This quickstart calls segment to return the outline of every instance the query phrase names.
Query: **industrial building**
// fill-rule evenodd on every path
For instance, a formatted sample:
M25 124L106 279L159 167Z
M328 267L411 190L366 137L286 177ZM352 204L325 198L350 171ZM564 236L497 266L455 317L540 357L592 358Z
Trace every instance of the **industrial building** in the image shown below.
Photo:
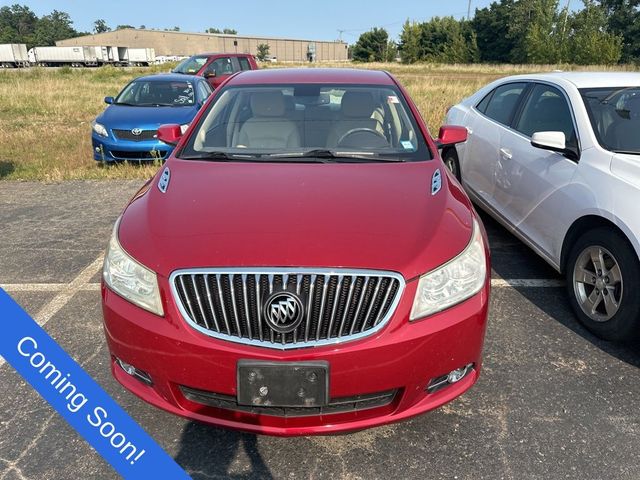
M310 57L317 61L346 61L348 52L347 43L340 41L324 41L267 37L220 34L195 33L127 28L118 30L57 41L56 46L112 46L146 48L155 48L155 55L176 56L188 56L199 53L208 52L235 53L250 53L257 56L257 45L262 44L269 44L269 56L276 57L278 61L308 61Z

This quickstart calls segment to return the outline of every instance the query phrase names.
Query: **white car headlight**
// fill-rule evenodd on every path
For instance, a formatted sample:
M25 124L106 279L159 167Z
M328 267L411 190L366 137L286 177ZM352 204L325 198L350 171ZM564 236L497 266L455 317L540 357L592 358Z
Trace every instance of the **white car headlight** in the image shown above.
M182 124L180 127L181 134L185 135L184 134L187 130L188 129L190 124Z
M105 257L103 268L103 277L106 284L115 292L135 304L159 316L163 316L163 308L161 302L156 273L139 263L126 253L120 245L117 237L117 233L120 220L118 220L114 228Z
M467 299L479 292L485 283L487 272L484 244L480 228L476 220L474 218L472 239L464 250L456 257L445 264L432 271L427 273L420 277L413 305L410 316L410 320L415 320L446 309Z
M92 124L92 128L94 132L98 134L99 136L108 137L108 133L105 127L101 124L94 121Z

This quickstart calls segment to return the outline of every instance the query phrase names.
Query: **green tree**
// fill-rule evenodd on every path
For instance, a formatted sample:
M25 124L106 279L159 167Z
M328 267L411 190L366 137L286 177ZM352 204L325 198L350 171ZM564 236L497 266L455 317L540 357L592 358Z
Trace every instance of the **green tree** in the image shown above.
M474 19L471 21L472 27L476 34L479 53L481 62L502 63L508 63L511 59L511 52L514 47L514 39L506 34L509 29L511 13L513 9L514 0L499 0L501 1L491 3L490 6L482 9L476 9Z
M16 4L0 8L0 43L26 43L29 48L34 45L34 34L36 26L38 22L38 18L35 14L29 7Z
M135 28L134 26L126 24L122 25L118 25L116 26L116 30L128 29L131 28L131 29Z
M607 19L608 29L611 33L621 36L623 40L622 53L621 61L626 62L640 62L640 0L600 0L600 5L604 9Z
M257 56L256 54L257 59L261 61L265 61L269 55L270 51L270 47L268 44L262 43L257 45Z
M479 58L476 36L469 22L456 20L457 19L450 17L435 17L428 21L421 24L419 40L420 54L420 59L432 62L451 63L470 63L478 60Z
M107 32L111 30L104 19L99 19L95 21L94 22L94 26L93 31L98 34L98 33L102 33Z
M571 63L584 64L617 64L622 55L623 47L623 37L609 32L607 28L607 20L606 10L592 0L584 0L584 8L575 14L571 20L572 26L572 34L569 41L570 59Z
M398 47L402 63L413 63L420 60L420 46L419 42L420 30L420 24L416 22L411 22L408 20L403 24L403 29L400 35L400 41Z
M227 34L233 35L237 35L237 30L229 28L224 28L222 33Z
M205 30L205 33L216 34L221 34L222 32L220 29L211 27L213 28L207 28L209 29Z
M73 23L68 13L54 10L51 13L40 18L34 32L34 40L37 45L55 45L55 41L74 37L78 35L76 31L72 26Z
M389 39L387 31L383 28L374 28L371 30L362 34L361 34L353 48L352 57L354 61L365 62L372 62L374 61L381 62L385 60L387 53Z

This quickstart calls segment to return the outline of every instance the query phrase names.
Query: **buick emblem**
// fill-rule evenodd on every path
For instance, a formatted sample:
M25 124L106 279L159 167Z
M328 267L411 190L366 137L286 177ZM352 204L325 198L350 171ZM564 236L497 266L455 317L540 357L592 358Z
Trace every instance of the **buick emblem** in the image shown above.
M272 329L277 332L283 334L291 332L297 328L303 320L304 312L304 307L300 299L295 295L285 291L272 294L265 303L264 310L264 316L267 322Z
M140 128L135 128L131 130L131 133L136 136L138 136L142 134L142 129Z

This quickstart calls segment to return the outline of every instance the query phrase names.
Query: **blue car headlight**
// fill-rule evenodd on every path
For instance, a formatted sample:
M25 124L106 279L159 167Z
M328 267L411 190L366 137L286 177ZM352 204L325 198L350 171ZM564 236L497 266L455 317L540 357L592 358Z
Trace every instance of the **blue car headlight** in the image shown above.
M106 128L101 124L96 121L92 122L92 128L94 132L100 136L104 137L108 137L108 133Z

